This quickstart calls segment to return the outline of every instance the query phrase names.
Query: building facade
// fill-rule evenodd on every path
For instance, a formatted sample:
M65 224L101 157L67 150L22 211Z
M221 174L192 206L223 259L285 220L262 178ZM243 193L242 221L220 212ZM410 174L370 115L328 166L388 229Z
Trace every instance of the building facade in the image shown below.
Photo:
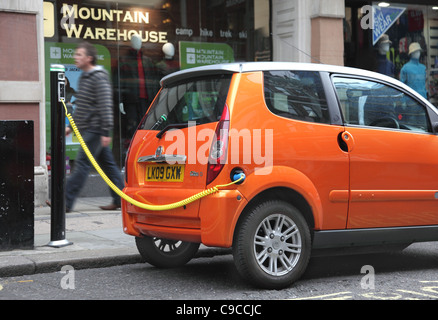
M48 196L48 175L46 156L50 151L50 102L49 69L51 64L63 64L66 70L68 107L74 110L75 93L80 72L75 66L73 56L76 45L84 40L94 44L98 51L98 64L109 72L113 86L114 112L113 152L121 168L131 137L147 106L159 88L159 79L171 72L200 65L238 61L292 61L343 65L377 70L378 48L384 36L391 42L385 58L394 65L394 77L399 77L401 68L409 59L407 52L410 43L418 42L423 50L420 60L427 68L427 97L436 104L438 97L438 9L434 5L435 0L411 0L387 1L386 9L400 13L391 20L377 19L376 29L371 23L370 8L380 8L381 2L353 0L125 0L113 1L91 0L0 0L0 110L0 120L33 120L35 124L35 204L42 204ZM79 145L75 136L66 138L66 153L72 163ZM144 84L145 90L139 91L139 84Z
M271 7L272 15L270 25L272 29L272 53L274 61L292 61L343 65L343 21L345 14L345 5L344 0L317 0L313 1L299 0L271 0Z
M35 194L36 203L40 203L47 198L48 191L46 157L45 121L44 72L44 49L43 26L43 5L41 0L0 0L0 50L1 54L0 63L0 120L32 120L34 124L34 150Z

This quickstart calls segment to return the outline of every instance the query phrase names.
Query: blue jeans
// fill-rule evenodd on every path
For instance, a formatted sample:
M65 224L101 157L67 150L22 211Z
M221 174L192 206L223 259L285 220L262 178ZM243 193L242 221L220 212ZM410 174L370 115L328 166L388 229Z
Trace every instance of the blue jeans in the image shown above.
M93 156L111 181L120 189L123 189L124 185L120 170L116 164L112 153L109 147L102 147L101 142L101 137L99 134L85 131L82 135L85 142ZM66 183L66 208L71 210L80 191L84 186L90 172L92 165L82 148L80 148L77 155L72 172ZM120 206L121 201L119 196L110 188L111 195L113 199L113 204Z

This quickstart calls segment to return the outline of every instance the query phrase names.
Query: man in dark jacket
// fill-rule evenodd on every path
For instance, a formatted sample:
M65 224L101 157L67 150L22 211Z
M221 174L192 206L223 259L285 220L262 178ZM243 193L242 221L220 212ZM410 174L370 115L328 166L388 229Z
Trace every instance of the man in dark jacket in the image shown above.
M76 106L73 117L78 128L82 135L85 142L96 160L105 172L109 178L118 188L122 189L124 184L120 171L116 164L112 153L109 147L111 143L111 138L110 134L113 128L113 108L112 89L107 72L103 68L96 66L97 52L93 45L85 42L79 45L76 50L74 56L76 66L83 71L79 80L79 86L75 96L76 98L75 104ZM66 210L69 211L73 208L74 203L80 191L84 185L91 169L91 164L83 150L81 148L77 155L72 173L67 181L66 188ZM120 197L110 189L113 200L111 205L99 207L104 210L114 210L120 208ZM67 136L73 131L69 125L66 129Z

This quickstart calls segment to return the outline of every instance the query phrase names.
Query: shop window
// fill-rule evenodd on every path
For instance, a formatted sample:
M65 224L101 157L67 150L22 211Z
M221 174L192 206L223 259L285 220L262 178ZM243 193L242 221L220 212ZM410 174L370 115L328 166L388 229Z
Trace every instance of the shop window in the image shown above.
M81 70L75 67L73 56L77 43L84 40L93 44L98 51L98 65L108 72L113 83L114 113L113 151L120 165L124 164L124 157L133 134L141 121L160 87L160 79L168 74L182 69L205 65L238 61L270 60L269 9L269 2L264 0L225 0L209 1L187 0L148 1L134 0L130 1L72 0L44 0L45 69L47 73L51 64L61 64L65 66L69 92L68 110L74 110L74 96ZM80 146L75 136L68 136L66 143L66 154L73 160ZM50 124L45 135L50 139ZM143 83L146 90L138 89ZM45 96L49 99L51 93L47 92ZM51 143L47 141L48 152ZM46 84L46 91L51 87ZM46 73L46 80L50 78ZM51 106L48 100L46 105ZM46 123L51 124L48 118Z
M346 0L344 27L344 41L345 65L375 71L403 81L412 88L421 94L433 104L438 105L438 47L436 43L438 36L438 10L433 6L421 5L412 1L409 5L401 3L391 3L379 17L379 19L374 19L375 24L374 29L367 26L365 22L369 21L369 12L363 9L371 4L378 10L383 9L378 6L379 2L370 3ZM421 48L421 55L413 61L417 70L411 78L417 77L413 82L401 76L403 67L413 59L411 48L412 43Z

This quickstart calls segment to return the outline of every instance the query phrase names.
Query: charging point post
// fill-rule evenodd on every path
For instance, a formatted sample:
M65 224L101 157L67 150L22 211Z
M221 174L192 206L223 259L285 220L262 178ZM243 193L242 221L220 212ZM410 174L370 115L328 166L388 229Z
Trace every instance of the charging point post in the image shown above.
M66 183L65 172L65 118L63 110L62 100L65 100L65 69L63 65L58 65L52 64L50 68L50 81L51 103L51 240L47 245L53 247L61 247L72 244L65 237L65 215L66 211L65 202L65 187Z

